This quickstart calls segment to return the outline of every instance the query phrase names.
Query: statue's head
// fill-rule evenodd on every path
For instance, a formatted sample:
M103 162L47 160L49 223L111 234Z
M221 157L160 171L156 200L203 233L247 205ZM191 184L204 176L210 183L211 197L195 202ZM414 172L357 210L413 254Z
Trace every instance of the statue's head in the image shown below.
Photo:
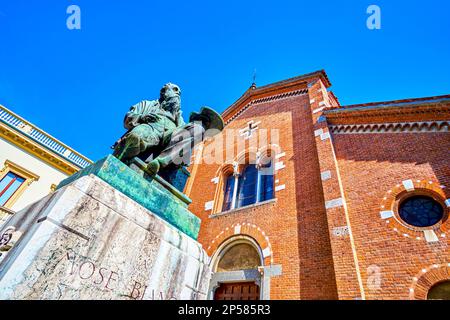
M174 99L179 99L181 95L181 89L176 85L171 83L167 83L167 84L163 86L160 92L160 101L161 103L164 101L170 100L176 98Z
M159 101L162 108L167 111L172 113L176 113L180 110L181 106L181 90L177 85L170 83L166 84L160 91L160 97Z

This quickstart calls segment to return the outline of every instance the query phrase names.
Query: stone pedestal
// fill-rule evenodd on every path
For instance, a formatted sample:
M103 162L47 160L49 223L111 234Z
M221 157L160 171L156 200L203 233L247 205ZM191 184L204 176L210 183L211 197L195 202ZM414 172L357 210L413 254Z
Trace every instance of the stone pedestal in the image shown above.
M16 230L12 243L12 248L0 262L0 299L142 299L146 300L189 299L205 299L211 275L208 263L208 256L196 240L199 223L176 198L167 194L157 181L150 181L147 185L141 181L140 189L153 195L160 194L162 200L159 204L156 197L149 202L166 210L170 221L151 211L111 185L105 175L98 174L102 170L111 173L119 168L128 180L134 173L129 167L125 168L108 157L95 171L91 168L66 182L54 193L16 214L6 227L14 226ZM117 174L114 183L123 183ZM184 233L173 224L178 224L184 227ZM188 214L190 223L182 225ZM125 184L129 191L133 189L133 185Z

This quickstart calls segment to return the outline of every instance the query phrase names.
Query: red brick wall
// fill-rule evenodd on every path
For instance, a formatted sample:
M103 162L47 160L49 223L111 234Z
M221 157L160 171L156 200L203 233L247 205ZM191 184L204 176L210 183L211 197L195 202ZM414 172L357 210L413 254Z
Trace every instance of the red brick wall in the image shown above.
M450 148L450 133L406 133L386 134L348 134L334 135L333 139L343 185L364 287L367 299L408 299L416 277L423 273L422 269L428 270L449 262L449 233L442 239L440 230L436 231L440 241L436 243L427 243L422 236L420 241L413 237L421 234L403 230L393 231L380 216L380 210L390 210L381 207L389 190L402 189L402 181L412 179L417 184L420 179L423 186L430 189L442 190L441 197L449 199L450 171L448 156ZM381 268L381 289L371 290L367 283L368 277L367 268L374 265Z
M193 179L190 197L194 200L190 209L202 219L202 224L199 240L211 256L226 234L232 235L235 224L249 223L255 227L248 226L248 234L256 239L260 233L267 238L273 253L271 257L265 260L266 264L282 264L282 275L271 279L271 299L336 299L337 296L332 259L319 170L308 94L295 96L258 104L251 107L229 124L227 128L243 129L250 120L261 121L260 128L279 129L281 151L287 154L278 160L285 163L286 167L276 173L275 180L279 180L278 185L286 185L286 189L276 192L277 202L259 206L218 217L210 218L211 211L205 211L204 204L214 199L216 185L211 182L219 168L219 165L200 165Z
M221 185L212 183L222 165L201 165L191 168L193 172L187 190L193 201L190 209L202 219L199 240L211 257L223 242L235 235L235 227L240 226L240 234L254 238L262 248L270 251L271 255L264 260L265 266L282 264L282 275L271 279L271 299L394 299L423 298L432 284L445 278L448 271L450 224L449 218L435 231L440 240L431 244L424 239L423 231L409 229L396 219L381 219L380 211L388 210L399 193L404 192L402 181L412 179L417 189L437 195L442 200L450 198L450 167L448 157L450 133L402 133L330 134L327 121L319 121L324 107L337 106L338 102L319 78L308 80L308 93L291 95L307 88L306 82L283 84L278 92L275 85L257 92L257 97L264 100L252 105L227 125L226 129L243 129L249 121L260 122L259 129L279 129L281 151L286 155L279 159L287 166L275 174L276 185L285 185L286 189L276 192L276 201L210 218L212 211L205 211L205 203L214 200L220 192ZM366 112L367 117L358 115L331 119L332 125L360 123L444 120L445 109L424 109L406 114L398 112L389 115ZM231 117L254 98L249 90L226 114L226 120ZM326 210L325 202L342 198L342 204ZM376 268L380 271L380 288L371 285ZM322 181L320 174L328 170L332 178ZM348 233L336 234L337 229L348 228ZM207 141L205 150L211 145Z
M332 234L334 229L348 227L347 215L344 204L333 208L325 209L325 205L322 206L323 216L327 218L328 224L328 233L331 244L333 260L338 298L349 300L364 298L361 288L361 282L352 239L348 236L337 237ZM319 122L323 109L329 99L327 91L322 82L315 82L310 88L309 93L311 98L312 120L314 124L313 130L316 132L320 130L316 135L315 139L318 156L317 162L321 172L329 172L330 176L328 180L321 182L322 193L325 201L332 201L338 199L344 199L338 177L339 172L335 158L332 143L329 137L326 137L329 133L326 121Z

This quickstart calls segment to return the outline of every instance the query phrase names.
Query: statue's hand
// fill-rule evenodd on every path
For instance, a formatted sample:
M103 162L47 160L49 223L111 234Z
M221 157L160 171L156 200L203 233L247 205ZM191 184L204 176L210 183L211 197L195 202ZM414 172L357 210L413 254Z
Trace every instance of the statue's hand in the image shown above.
M142 123L150 123L159 121L162 118L156 114L147 114L149 115L142 116L140 120L141 120Z

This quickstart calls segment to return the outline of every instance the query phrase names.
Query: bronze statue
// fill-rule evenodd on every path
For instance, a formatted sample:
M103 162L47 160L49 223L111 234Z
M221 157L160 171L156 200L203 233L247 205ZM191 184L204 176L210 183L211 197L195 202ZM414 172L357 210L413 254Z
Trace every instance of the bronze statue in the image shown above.
M181 90L176 84L168 83L161 89L159 100L150 101L145 100L133 106L124 118L124 126L128 131L114 144L114 155L123 162L129 165L134 159L138 158L146 163L146 172L155 175L161 171L166 170L171 171L188 166L194 146L203 141L207 132L215 134L223 130L224 124L221 116L213 110L204 106L199 113L191 113L188 125L182 120L181 101Z

